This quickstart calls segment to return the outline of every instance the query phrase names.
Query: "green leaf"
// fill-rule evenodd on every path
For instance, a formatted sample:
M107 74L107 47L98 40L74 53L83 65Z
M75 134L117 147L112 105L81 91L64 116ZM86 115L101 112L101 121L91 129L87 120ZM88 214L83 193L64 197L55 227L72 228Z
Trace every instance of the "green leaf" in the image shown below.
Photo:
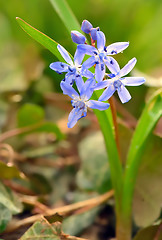
M19 110L17 116L18 122L18 126L20 127L24 127L39 123L40 121L41 123L44 119L44 111L40 106L32 104L24 104Z
M130 217L132 206L132 202L135 185L138 171L142 159L142 155L144 151L146 142L150 134L155 126L157 122L160 118L162 114L162 90L159 90L153 98L149 101L144 110L134 133L132 141L130 147L127 160L125 171L124 186L122 204L122 209L125 220L129 216Z
M0 181L0 203L2 204L10 210L12 214L16 214L21 212L22 210L22 205L19 201L16 195L8 188L6 188Z
M21 240L33 240L37 239L46 240L64 240L68 239L75 240L79 240L79 238L77 238L67 235L62 232L62 226L60 222L56 222L51 224L44 218L40 219L42 220L35 222L32 227L30 227L27 231L20 239Z
M60 140L64 138L64 136L61 132L57 125L51 122L45 122L39 127L38 127L37 131L40 132L54 133L58 138Z
M12 215L10 211L7 207L0 203L0 233L4 231L5 230L8 223L11 219Z
M161 229L158 229L162 226L160 225L155 224L157 225L146 227L148 228L141 229L133 239L134 240L154 240L152 239L162 240L162 231L159 231L159 230ZM160 232L159 233L159 234L158 238L155 238L156 235L158 231Z
M21 173L16 167L17 166L9 166L4 163L5 162L0 161L0 179L9 179L18 178L22 178L23 174L22 176Z
M56 124L51 122L46 122L44 119L45 116L43 108L40 107L40 106L32 104L24 104L19 110L17 115L18 125L20 127L29 127L23 130L24 135L25 133L28 134L34 132L44 132L53 133L59 138L57 139L61 139L64 137L60 130Z
M160 215L161 210L162 194L161 188L162 176L162 148L161 150L162 139L159 137L152 135L151 135L148 140L146 144L146 148L142 158L138 174L136 183L134 200L133 213L135 221L137 225L142 227L146 227L152 224Z
M62 228L63 226L63 231L67 234L73 235L77 235L83 231L83 230L92 225L95 220L96 217L98 213L101 208L100 206L99 206L92 209L80 214L76 214L72 216L68 217L64 220L63 221ZM96 193L91 194L80 192L76 192L74 196L75 200L75 202L82 201L83 201L90 198L90 194L92 198L96 196Z
M103 134L102 136L101 132L96 132L87 137L83 139L79 145L79 155L81 159L81 167L77 174L77 183L79 187L80 188L86 190L97 191L101 193L103 193L111 189L111 185L109 167L109 165L107 160L106 147L105 149Z
M55 240L61 240L61 223L60 225L57 221L55 224L49 224L49 222L47 220L43 219L34 223L32 227L28 229L26 233L19 239L22 240L32 240L36 239Z
M69 6L65 0L59 1L61 0L50 0L50 1L52 5L63 22L69 32L73 31L71 30L76 30L80 32L81 30L80 24L78 22L75 16Z
M78 215L74 215L69 217L63 221L63 231L68 234L73 235L77 235L83 231L85 229L92 225L95 220L95 218L97 215L99 211L99 208L94 208L94 209L86 211L87 212Z
M58 43L56 42L52 39L46 35L30 25L20 18L18 16L16 19L17 21L24 31L34 39L41 44L55 55L59 60L59 61L63 61L64 63L64 60L59 52L57 48Z

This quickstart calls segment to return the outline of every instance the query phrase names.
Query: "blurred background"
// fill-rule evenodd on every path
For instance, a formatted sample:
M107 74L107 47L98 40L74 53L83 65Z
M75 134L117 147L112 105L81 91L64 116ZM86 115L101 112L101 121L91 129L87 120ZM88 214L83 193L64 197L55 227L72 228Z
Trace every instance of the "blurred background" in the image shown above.
M23 31L16 21L16 16L21 18L65 47L69 52L73 54L75 49L70 36L60 19L48 0L0 0L0 133L19 127L17 119L18 114L23 115L23 121L32 118L32 113L44 111L45 119L52 122L56 122L66 137L58 141L59 133L55 135L50 134L46 135L27 135L20 138L16 136L10 139L7 139L7 143L12 146L17 155L15 155L15 161L19 168L31 181L20 180L15 182L28 189L27 193L45 194L42 202L51 206L61 205L63 197L66 204L74 200L74 193L81 189L83 194L78 193L76 199L83 199L87 198L86 191L96 191L102 193L111 188L110 178L107 174L107 164L101 180L98 175L107 162L102 136L98 133L84 142L80 143L90 132L85 128L89 126L91 130L95 131L99 129L97 122L92 112L90 112L88 117L80 121L74 129L67 130L67 118L71 107L67 102L67 98L61 94L60 85L60 81L63 77L54 72L49 68L49 64L57 60L50 52L36 42ZM80 25L84 19L90 20L94 27L99 26L106 36L107 44L120 41L129 41L130 45L123 53L119 54L115 57L119 62L122 68L132 57L137 57L137 63L135 69L131 74L139 76L145 76L146 80L146 84L139 87L128 87L133 99L126 104L122 105L117 102L117 106L119 117L125 117L124 124L120 129L123 159L125 159L126 154L132 132L141 113L147 99L154 92L162 86L162 0L83 0L79 1L73 0L66 0L79 21ZM89 225L94 219L97 213L95 209L89 217L84 226L80 226L80 230ZM87 164L86 160L99 145L100 148L99 152L95 152ZM77 234L75 229L71 229L67 223L67 228L71 234ZM30 105L26 108L23 108L24 104L35 104L37 107L32 109ZM75 177L80 165L81 160L83 165L77 174L77 180L73 181ZM76 222L78 226L84 224L83 218L81 222ZM97 158L102 159L101 163L97 163ZM34 209L34 213L41 209ZM112 236L114 236L114 230L112 230ZM108 214L111 212L109 207ZM152 152L156 152L154 148ZM50 196L47 198L46 194Z

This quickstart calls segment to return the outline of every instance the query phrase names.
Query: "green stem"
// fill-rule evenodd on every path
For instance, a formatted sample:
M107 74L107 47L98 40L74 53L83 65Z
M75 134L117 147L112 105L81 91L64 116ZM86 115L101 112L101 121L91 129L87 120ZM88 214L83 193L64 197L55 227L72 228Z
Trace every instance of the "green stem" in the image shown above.
M131 240L132 238L131 239L132 231L132 220L130 216L129 218L128 216L127 221L124 219L123 219L121 214L120 213L117 217L116 230L116 239L119 240Z
M120 149L119 134L117 120L117 113L115 104L114 100L114 96L112 96L109 100L111 111L113 120L115 135L115 139L118 152L118 153L120 157L120 161L121 159L121 153Z
M116 213L118 213L120 210L121 197L123 181L123 172L121 163L119 157L113 132L112 116L111 113L110 109L109 109L105 111L94 110L95 113L98 119L100 126L102 132L104 137L106 148L108 156L110 169L111 174L111 178L114 190L115 190L116 209ZM98 99L97 94L101 95L98 92L94 94L94 96L97 100Z

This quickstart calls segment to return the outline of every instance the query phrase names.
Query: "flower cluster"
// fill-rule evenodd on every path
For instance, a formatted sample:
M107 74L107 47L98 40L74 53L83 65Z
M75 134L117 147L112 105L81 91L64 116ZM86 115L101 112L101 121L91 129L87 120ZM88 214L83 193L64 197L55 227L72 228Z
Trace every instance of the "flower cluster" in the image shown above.
M89 21L85 20L82 23L81 30L86 33L90 35L92 45L88 45L86 42L86 37L82 34L77 31L72 31L71 35L73 42L78 43L77 48L74 57L73 61L68 52L60 45L57 46L58 50L66 62L55 62L50 64L50 68L60 74L65 73L65 78L61 81L60 86L63 91L63 94L69 95L72 99L71 104L72 102L73 110L69 113L68 123L68 127L72 128L80 118L87 116L87 107L94 109L105 110L109 107L109 103L102 102L109 99L113 95L116 90L122 103L128 102L131 98L129 93L125 86L137 86L143 84L146 80L142 77L123 77L126 75L132 70L136 63L136 58L131 59L121 70L119 65L115 59L112 56L117 54L123 51L129 46L129 42L120 42L114 43L108 46L104 46L106 42L104 33L98 27L94 29L92 25ZM98 90L101 89L105 89L101 95L98 100L90 100L90 99L94 91ZM88 59L83 62L85 55L91 56ZM94 74L89 69L94 66ZM110 72L111 73L106 73L106 66ZM77 91L73 88L76 86L77 87ZM97 42L97 47L95 47L95 42Z

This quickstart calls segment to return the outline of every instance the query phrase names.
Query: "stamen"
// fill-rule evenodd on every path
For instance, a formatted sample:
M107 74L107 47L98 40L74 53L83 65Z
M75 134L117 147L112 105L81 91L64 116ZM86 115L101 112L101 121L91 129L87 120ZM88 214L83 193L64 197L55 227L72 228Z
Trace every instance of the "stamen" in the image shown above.
M101 71L105 70L104 69L104 64L101 64Z
M117 51L113 50L112 49L111 54L117 54Z
M70 72L73 72L73 70L71 66L68 67L68 68Z

